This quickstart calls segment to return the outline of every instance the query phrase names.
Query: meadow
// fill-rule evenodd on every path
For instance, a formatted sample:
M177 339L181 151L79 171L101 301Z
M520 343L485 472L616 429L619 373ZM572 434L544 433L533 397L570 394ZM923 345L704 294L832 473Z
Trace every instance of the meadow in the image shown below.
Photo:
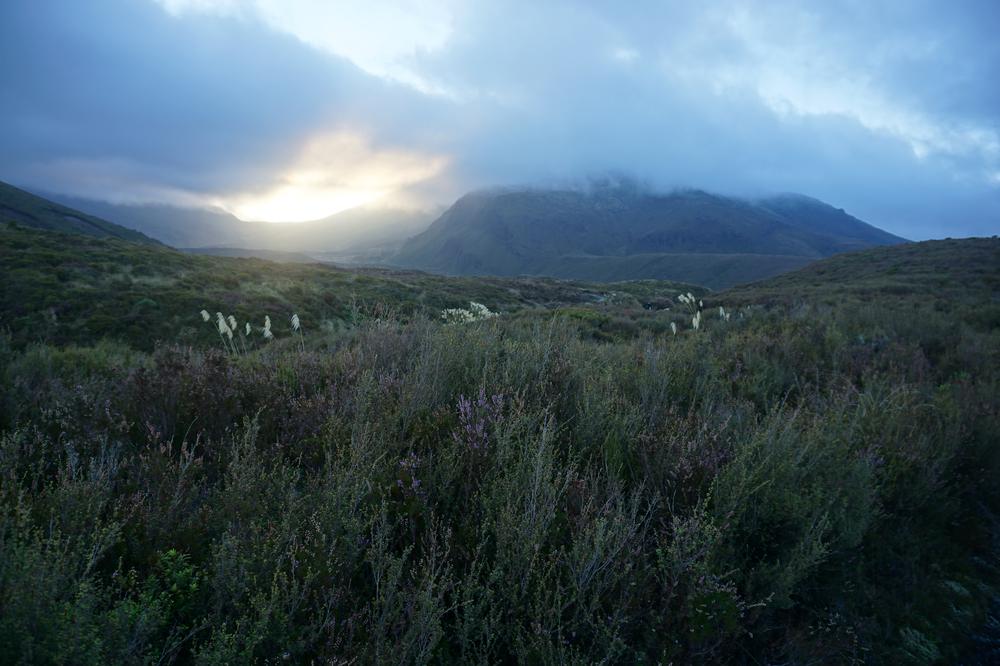
M59 235L8 228L0 232L5 281L0 306L0 663L504 663L987 664L1000 658L1000 240L939 241L839 256L769 281L720 293L657 282L587 285L557 281L458 279L181 255L164 248L86 239L68 246ZM500 316L448 324L440 313L478 301ZM236 317L235 345L219 338L216 311ZM261 334L265 315L273 319L273 340Z

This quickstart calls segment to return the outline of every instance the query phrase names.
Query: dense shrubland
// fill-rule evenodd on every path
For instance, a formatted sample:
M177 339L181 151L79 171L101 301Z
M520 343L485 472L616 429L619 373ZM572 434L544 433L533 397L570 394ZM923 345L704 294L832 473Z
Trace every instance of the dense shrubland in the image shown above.
M733 309L723 296L707 300L698 331L678 309L642 319L587 308L535 311L451 325L421 315L365 317L341 330L288 335L243 354L227 354L220 345L159 346L151 353L113 342L61 347L0 342L0 511L0 662L399 663L915 663L996 658L1000 490L1000 335L974 304L935 310L933 294L886 305L855 300L833 307L802 304ZM209 326L191 308L191 326Z

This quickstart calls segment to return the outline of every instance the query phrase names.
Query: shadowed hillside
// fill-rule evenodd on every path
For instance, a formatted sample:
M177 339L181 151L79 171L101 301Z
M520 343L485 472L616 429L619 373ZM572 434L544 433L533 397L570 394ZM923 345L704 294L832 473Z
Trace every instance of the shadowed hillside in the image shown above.
M394 260L398 263L447 274L535 274L575 278L593 271L593 279L671 278L721 287L769 276L831 254L904 241L828 205L807 197L788 195L752 202L692 190L656 195L626 184L584 191L500 190L472 193L460 199L426 230L406 243Z
M799 270L758 282L729 289L719 298L746 303L791 303L802 301L835 305L844 297L878 303L894 299L919 299L945 308L950 301L964 302L978 301L984 309L1000 308L1000 239L986 238L935 240L867 250L840 255L813 263Z
M156 243L156 241L139 232L107 221L34 195L0 181L0 224L11 223L26 227L44 230L79 234L101 238L115 238L142 243Z

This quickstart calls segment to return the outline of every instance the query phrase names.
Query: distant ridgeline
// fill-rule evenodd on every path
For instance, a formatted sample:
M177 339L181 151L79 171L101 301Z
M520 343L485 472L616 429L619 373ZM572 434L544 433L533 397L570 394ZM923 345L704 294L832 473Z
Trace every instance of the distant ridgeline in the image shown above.
M905 242L903 238L887 233L821 201L799 195L784 195L753 201L725 197L694 190L655 194L626 185L584 191L527 189L495 190L471 193L461 198L425 231L406 242L394 259L395 264L448 274L513 275L524 274L607 281L634 279L672 279L719 288L769 277L837 253Z
M643 279L672 280L721 289L791 271L833 254L906 242L818 200L799 195L785 195L751 201L691 190L658 195L627 184L580 190L509 189L475 192L463 196L428 227L420 213L360 210L288 228L262 223L246 223L221 212L157 206L123 206L62 197L69 207L0 182L0 222L11 222L24 227L157 244L147 233L175 247L200 248L200 252L303 262L335 249L341 252L332 259L355 264L386 264L450 275L537 276L603 282Z

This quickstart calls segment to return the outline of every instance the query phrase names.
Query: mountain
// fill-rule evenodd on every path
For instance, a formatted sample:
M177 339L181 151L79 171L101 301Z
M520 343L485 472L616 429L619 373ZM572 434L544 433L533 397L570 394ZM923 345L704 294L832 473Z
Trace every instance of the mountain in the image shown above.
M759 200L743 200L690 189L659 195L632 186L615 185L586 191L526 189L480 191L463 196L425 231L405 243L393 263L448 274L535 274L565 277L618 280L648 278L682 280L719 288L776 274L836 253L903 242L902 238L886 233L818 200L799 195L785 195Z
M158 204L116 204L102 201L45 193L50 198L80 210L112 221L120 225L140 231L168 245L175 247L235 246L245 247L249 239L243 222L223 210L190 208Z
M331 254L323 259L352 260L394 253L405 239L424 230L434 218L432 213L400 209L363 207L348 210L319 220L297 223L246 222L220 209L195 208L156 204L122 204L51 194L54 199L78 209L140 231L174 247L195 248L244 248L275 251L306 253L312 256Z
M6 183L0 182L0 222L13 222L20 226L66 233L74 233L101 238L115 238L135 242L152 244L157 242L144 234L108 221L35 195Z

